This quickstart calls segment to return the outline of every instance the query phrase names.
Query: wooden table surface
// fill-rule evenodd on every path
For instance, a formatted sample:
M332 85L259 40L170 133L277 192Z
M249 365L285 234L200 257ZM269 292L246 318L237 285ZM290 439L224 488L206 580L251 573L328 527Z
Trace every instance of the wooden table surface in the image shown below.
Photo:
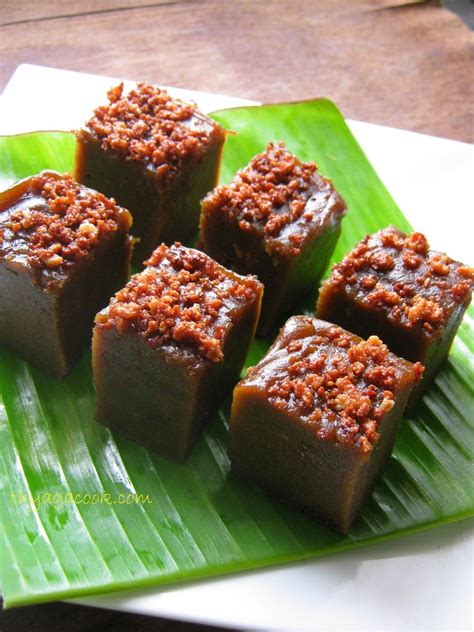
M233 0L229 1L193 0L75 0L0 0L0 92L18 64L27 62L80 71L110 75L273 102L327 96L335 102L347 117L469 142L473 141L472 84L473 33L454 15L436 3L396 0ZM201 627L60 604L4 612L0 619L1 632L8 630L149 630L198 631Z
M270 102L325 96L333 99L347 117L465 141L473 141L472 105L474 93L472 77L473 35L460 19L437 3L401 0L160 0L7 0L0 0L0 91L19 63L26 62L216 92Z

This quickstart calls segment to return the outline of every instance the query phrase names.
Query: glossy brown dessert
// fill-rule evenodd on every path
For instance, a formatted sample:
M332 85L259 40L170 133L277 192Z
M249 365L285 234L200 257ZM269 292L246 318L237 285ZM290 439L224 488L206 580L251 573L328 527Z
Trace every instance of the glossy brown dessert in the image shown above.
M360 508L386 464L392 451L403 411L410 392L422 372L421 364L414 365L390 353L378 337L372 336L366 341L332 324L307 316L294 316L287 321L267 354L235 387L230 422L229 451L233 471L241 477L277 497L307 510L338 531L348 532Z
M108 92L109 103L96 109L93 116L77 134L76 179L116 199L118 203L129 209L133 216L133 233L139 240L134 249L133 262L140 265L160 242L171 243L175 240L188 240L197 233L201 199L216 185L225 133L222 127L203 114L193 105L174 99L164 90L146 83L138 83L135 89L125 96L122 83Z
M445 254L431 250L426 237L416 231L409 236L392 226L373 235L366 236L339 264L335 265L331 277L322 285L317 305L317 316L348 328L362 336L374 334L380 336L393 352L413 362L420 361L425 367L424 377L410 398L411 407L447 356L453 339L470 302L473 285L474 269L452 260Z
M0 346L19 355L44 371L60 378L66 374L90 343L95 314L107 303L111 295L126 282L129 274L131 249L130 229L131 217L128 212L103 195L74 182L69 175L61 175L55 172L43 171L39 175L26 178L0 194Z
M339 236L341 220L347 210L344 202L328 179L319 174L314 163L303 163L290 153L281 143L276 145L270 143L264 152L254 157L246 168L240 171L228 185L219 186L204 199L202 206L198 246L222 264L244 274L255 273L265 286L261 317L258 328L259 333L268 333L287 312L295 301L316 288L317 283L326 268Z
M116 294L107 308L97 315L93 340L93 367L97 398L96 418L104 424L122 431L132 439L172 459L183 461L188 455L208 416L217 409L238 379L255 330L260 310L262 286L253 276L242 277L225 269L203 253L177 243L170 247L163 244L154 251L143 272L134 275L126 286Z

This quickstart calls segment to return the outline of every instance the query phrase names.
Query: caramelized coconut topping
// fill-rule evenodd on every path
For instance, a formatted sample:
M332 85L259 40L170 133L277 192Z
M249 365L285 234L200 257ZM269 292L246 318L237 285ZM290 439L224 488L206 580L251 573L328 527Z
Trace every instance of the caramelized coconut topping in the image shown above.
M223 358L223 346L225 333L231 323L232 311L255 299L261 291L261 285L253 276L241 277L226 270L202 252L184 247L179 242L170 247L163 244L152 253L144 271L133 276L127 285L115 295L109 306L95 317L97 326L107 328L115 327L120 333L130 330L136 331L145 337L151 346L156 347L171 343L181 344L193 348L205 359L212 362L220 362Z
M331 279L327 282L341 287L350 295L375 308L382 309L388 313L390 319L410 329L419 328L430 334L436 330L443 328L456 305L469 301L473 286L474 270L455 261L444 254L430 250L429 244L425 236L420 233L415 232L407 236L396 228L390 227L372 236L368 235L334 267Z
M256 229L263 232L267 252L271 255L280 253L281 245L278 240L288 226L295 227L288 236L291 247L290 254L297 256L300 252L307 230L305 226L314 221L317 215L317 208L308 207L308 200L313 193L318 200L318 208L322 208L331 196L337 196L339 203L337 212L345 213L345 206L342 200L335 192L330 181L317 173L315 164L311 162L303 163L288 151L282 143L277 144L269 143L265 151L254 157L246 167L240 171L229 184L216 187L205 199L206 212L211 212L227 214L238 223L240 229L248 232Z
M317 436L322 439L355 446L364 452L369 452L379 438L378 427L381 418L393 408L403 366L410 366L415 380L419 380L423 371L422 364L409 365L389 352L385 344L376 336L371 336L367 341L359 339L338 326L322 323L322 327L312 326L313 334L292 340L284 349L288 355L284 364L269 365L268 374L272 376L269 381L268 394L273 405L283 411L294 411L303 420L312 426ZM259 367L252 367L247 374L251 379L258 375ZM304 320L309 324L315 321L308 317L297 317L291 320Z
M131 216L126 210L118 206L114 199L109 199L102 194L82 186L73 180L69 174L62 175L46 171L26 181L21 194L3 227L2 231L5 242L24 242L27 251L29 264L34 268L53 269L67 269L82 260L87 259L97 246L119 230L127 232L131 225ZM37 204L35 199L42 199L47 203ZM0 255L2 250L2 244L0 240Z
M213 140L215 135L223 135L223 130L219 125L204 115L193 105L174 99L164 90L141 81L129 94L123 96L123 82L107 92L109 104L98 107L94 112L94 116L87 122L86 128L101 140L101 145L104 150L111 150L130 160L143 161L154 168L159 175L169 175L180 169L186 159L202 154Z

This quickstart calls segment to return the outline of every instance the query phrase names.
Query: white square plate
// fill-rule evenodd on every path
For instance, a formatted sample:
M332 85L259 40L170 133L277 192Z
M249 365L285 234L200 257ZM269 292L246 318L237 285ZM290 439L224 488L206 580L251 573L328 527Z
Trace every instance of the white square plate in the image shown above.
M78 599L77 603L217 625L254 629L369 630L472 630L472 520L424 532L398 540L291 565L168 587ZM474 154L472 145L359 122L347 121L355 136L411 224L426 234L434 247L446 251L453 257L472 263L472 230ZM84 122L94 107L104 99L105 90L118 82L114 79L30 65L18 66L0 98L0 135L47 129L75 129ZM248 101L207 93L170 89L173 94L196 102L205 112L252 103Z

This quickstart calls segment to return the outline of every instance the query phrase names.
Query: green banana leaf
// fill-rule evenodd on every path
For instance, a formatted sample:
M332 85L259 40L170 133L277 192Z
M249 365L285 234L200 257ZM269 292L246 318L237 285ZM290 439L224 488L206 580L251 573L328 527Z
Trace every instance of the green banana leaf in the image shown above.
M404 421L391 462L348 537L336 534L307 516L273 500L235 479L230 473L226 449L229 401L211 421L186 465L176 465L94 422L94 397L89 352L63 382L52 380L14 356L0 350L1 581L5 604L11 606L210 576L346 550L473 516L474 492L472 481L473 323L471 310L463 322L448 359L414 413ZM238 135L229 137L225 150L222 178L225 182L270 140L282 140L302 159L316 160L322 172L332 178L350 208L335 255L336 261L365 234L390 224L409 229L407 222L364 155L334 104L324 99L300 103L235 109L215 113L215 118ZM73 169L74 137L65 133L36 133L0 139L0 173L3 185L47 167L62 171ZM257 362L271 341L258 338L250 351L248 365Z

